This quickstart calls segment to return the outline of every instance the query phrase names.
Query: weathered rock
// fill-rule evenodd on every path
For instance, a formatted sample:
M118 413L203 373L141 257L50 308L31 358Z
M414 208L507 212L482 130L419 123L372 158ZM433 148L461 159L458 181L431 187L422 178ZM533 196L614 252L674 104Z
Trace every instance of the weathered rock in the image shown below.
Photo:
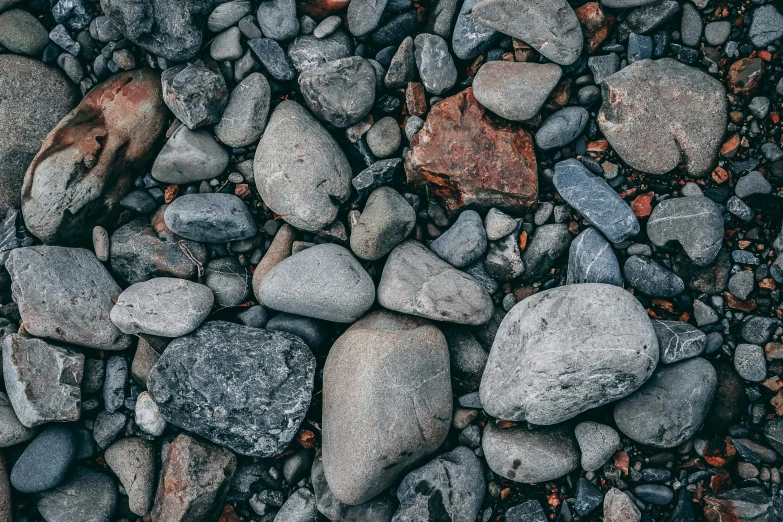
M291 494L287 499L275 516L274 522L315 522L317 515L316 500L314 495L307 487L302 487Z
M469 330L458 327L442 328L447 341L450 359L450 371L455 392L459 394L471 393L478 390L481 378L488 357L487 353Z
M376 78L375 71L369 61L357 56L352 56L313 66L301 74L298 81L303 97L315 115L337 127L343 128L348 127L362 120L371 111L375 98Z
M722 211L720 207L710 199L703 196L690 196L687 197L667 199L659 203L653 210L647 224L647 233L650 239L655 245L663 246L670 241L678 241L688 256L696 265L703 266L713 263L721 248L724 231Z
M631 294L616 286L599 284L567 285L541 292L518 303L503 319L494 341L481 383L480 394L483 407L489 414L504 420L519 421L523 420L540 425L556 424L587 410L616 400L636 390L650 377L658 362L659 349L653 328L642 306ZM573 335L579 336L580 344L573 344Z
M320 39L312 35L300 35L289 44L287 53L288 57L297 71L301 73L313 67L353 55L354 47L352 38L344 31L339 29L327 37Z
M388 187L381 187L372 192L359 219L352 229L350 240L351 249L358 257L368 260L377 260L389 253L396 246L409 236L416 224L416 214L413 208L397 191Z
M660 27L670 20L680 12L680 3L675 0L663 0L633 9L619 27L618 33L624 37L630 33L643 34L649 34L655 29Z
M641 514L638 508L628 495L618 489L613 487L606 494L604 500L604 509L603 513L605 522L640 522L641 518Z
M669 57L654 61L641 59L606 79L601 83L603 102L597 123L615 151L633 168L653 174L664 174L674 169L683 159L691 176L701 177L711 172L721 145L727 117L726 93L721 83L707 74ZM700 132L691 132L696 127Z
M253 217L245 204L236 195L225 193L200 193L198 194L187 194L176 199L166 208L164 215L165 224L173 233L194 241L213 243L223 243L251 238L256 234L257 228Z
M88 240L94 225L109 227L120 210L119 201L128 191L139 171L144 169L156 150L154 145L164 132L166 113L161 94L160 78L157 72L145 68L116 75L92 89L76 108L63 119L49 134L26 172L21 197L25 223L30 232L46 243L67 243Z
M471 450L461 445L454 450L444 454L406 475L397 489L397 496L400 501L400 506L392 520L396 522L415 522L434 519L445 516L453 522L473 522L480 511L486 487L481 463Z
M343 503L354 505L368 501L395 482L410 466L439 447L447 435L451 421L452 404L448 352L445 338L438 329L422 319L380 311L369 315L353 325L332 345L324 369L323 419L323 466L332 494Z
M520 276L525 270L525 265L521 257L518 240L518 234L512 233L497 241L491 242L489 244L486 256L481 266L485 269L486 273L497 281L510 281ZM464 270L470 273L469 267Z
M709 522L749 521L770 522L779 519L772 500L761 487L747 487L722 492L705 496L704 515Z
M707 342L706 336L702 331L688 323L679 321L653 320L652 323L657 337L660 350L660 363L668 364L700 355L705 349Z
M159 522L184 522L192 520L212 520L217 518L222 506L237 466L237 459L230 451L196 440L185 434L181 434L170 445L165 457L152 513L152 520Z
M35 436L37 429L32 429L25 426L19 420L7 395L0 392L0 448L8 447L28 440ZM1 514L3 509L0 509Z
M547 519L546 515L539 501L535 500L530 500L511 507L505 512L505 522L545 522Z
M28 337L22 334L13 334L6 337L2 342L3 358L3 374L9 399L20 422L29 428L53 421L74 421L80 419L81 397L80 385L84 369L84 355L62 347L52 345L42 340Z
M122 0L101 0L101 8L126 38L143 48L174 62L186 61L195 57L201 47L204 26L213 5L209 0L146 0L140 3L129 3Z
M718 294L726 289L732 267L732 262L730 254L726 248L721 248L716 258L711 264L704 266L700 266L692 262L685 251L681 252L674 258L673 269L676 274L682 278L691 289L701 293Z
M204 285L181 279L161 277L132 285L122 292L110 313L111 321L125 334L145 334L166 337L180 337L193 331L205 320L212 308L214 298L211 290Z
M25 330L35 336L97 349L110 350L121 350L130 346L131 339L125 335L110 321L109 316L114 300L120 296L120 288L92 252L83 249L47 246L36 246L15 249L10 254L6 267L12 279L12 290Z
M207 27L210 32L217 33L226 29L236 24L251 11L251 2L242 0L234 0L219 5L214 8L207 19Z
M206 267L204 283L214 295L215 304L220 307L232 307L240 305L246 302L249 291L250 273L247 268L241 265L236 257L231 256L210 261Z
M352 172L344 153L332 137L304 108L292 101L284 101L277 106L272 115L256 152L254 163L255 182L262 199L271 209L297 228L312 231L319 230L334 220L338 210L332 198L343 203L350 195Z
M569 253L568 267L566 284L601 283L622 286L623 279L617 258L610 244L596 228L588 228L579 234L571 243Z
M487 63L481 67L475 77L472 85L474 96L479 103L496 114L510 120L519 121L528 120L536 116L552 91L558 83L562 74L561 68L554 64L543 64L520 62L495 61Z
M574 11L581 25L585 40L584 47L588 54L592 54L596 52L612 31L615 23L615 17L611 14L606 13L598 2L587 2ZM629 57L631 45L629 40ZM608 7L604 1L603 5Z
M181 65L167 69L161 74L162 92L163 99L168 107L180 121L191 129L218 123L228 102L228 90L224 79L215 62L198 60L191 64Z
M521 483L542 482L558 478L578 468L580 463L579 448L571 430L567 426L547 427L532 432L520 427L500 429L490 422L485 428L482 440L482 447L488 466L496 473L505 478Z
M581 455L581 464L584 469L588 471L595 471L601 468L615 453L621 446L619 434L615 430L609 426L589 421L578 423L575 429L574 433L580 449Z
M126 357L114 355L109 357L106 363L105 373L106 375L103 387L103 397L106 409L110 413L116 412L125 405L126 390L129 373L128 363Z
M450 211L464 207L497 208L518 212L538 200L537 167L532 139L528 132L514 125L502 125L492 120L473 95L472 89L467 89L436 104L429 113L424 126L413 138L410 151L404 160L408 181L418 186L427 185L431 194L442 198Z
M754 10L751 24L748 35L752 43L758 48L763 48L771 44L783 36L783 16L778 9L773 4L768 5L762 5Z
M281 332L272 332L218 321L208 323L189 335L172 341L153 368L148 379L148 391L158 405L165 420L242 454L267 457L279 454L291 442L308 408L312 392L315 363L313 355L300 338Z
M268 80L260 73L252 73L243 79L232 91L227 105L220 121L215 127L215 133L221 142L232 147L241 147L249 145L257 141L261 136L265 127L269 110L271 92Z
M296 15L296 5L295 0L263 0L260 4L257 13L257 18L260 27L266 37L278 40L287 40L296 36L299 31L299 21Z
M223 173L228 165L230 156L226 150L214 140L211 132L204 130L191 131L186 125L182 125L173 133L156 158L151 170L151 175L157 180L165 183L180 184L186 184L214 178Z
M296 75L296 70L278 42L269 38L254 38L247 41L250 49L269 74L276 80L287 81L294 79Z
M415 41L415 51L414 56L421 80L428 92L439 96L453 87L457 79L457 70L448 48L446 41L440 36L423 33L416 36Z
M75 520L95 522L110 522L113 518L114 511L117 504L117 488L113 480L108 476L102 473L95 472L83 467L77 467L70 475L66 481L54 488L39 494L36 506L43 519L49 522L71 522Z
M626 281L636 290L653 297L671 298L683 292L684 286L682 279L649 257L633 255L626 260L623 269Z
M323 244L308 248L280 262L268 272L259 285L258 294L261 301L268 307L285 312L336 322L350 323L362 316L374 304L375 288L371 278L348 250L336 244Z
M156 464L156 448L151 442L137 437L129 437L118 441L106 449L104 456L107 465L119 478L129 497L129 507L132 512L141 516L147 515L151 511L155 488Z
M717 384L716 372L709 362L701 358L694 358L659 368L645 385L636 392L617 403L614 413L615 421L618 427L625 435L638 442L660 448L673 448L692 438L703 422L712 402Z
M430 249L443 259L458 268L472 264L481 258L487 247L487 238L483 223L479 214L471 209L461 213L455 223L445 232L430 244Z
M474 18L485 25L497 30L502 33L524 41L544 56L556 63L563 65L569 65L575 62L581 53L583 46L583 37L580 25L573 10L565 0L548 0L530 3L519 0L482 0L474 6L472 11Z
M0 70L4 71L0 79L0 98L4 99L0 107L0 125L3 129L3 137L0 141L0 215L5 215L11 207L19 208L21 202L20 197L24 174L48 133L77 103L76 92L71 83L58 71L35 60L11 54L2 54L0 58Z
M476 325L484 324L490 319L493 308L489 294L474 278L454 268L416 241L408 240L392 250L386 262L378 289L378 301L381 306L398 312L407 313L435 320Z
M549 272L559 258L567 252L573 237L565 223L554 223L538 227L524 252L525 278L531 280L543 277Z

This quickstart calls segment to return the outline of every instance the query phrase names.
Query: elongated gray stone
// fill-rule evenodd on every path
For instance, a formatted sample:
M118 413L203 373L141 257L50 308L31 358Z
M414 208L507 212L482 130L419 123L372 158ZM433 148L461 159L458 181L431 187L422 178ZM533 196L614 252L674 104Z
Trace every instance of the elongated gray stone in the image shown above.
M686 322L665 320L653 320L652 324L656 334L660 350L660 363L669 364L700 355L705 349L707 342L707 337L702 331Z
M595 283L604 283L622 287L623 279L617 258L610 244L596 228L588 228L579 234L572 242L570 246L566 284Z
M348 27L353 35L359 37L363 36L375 30L379 25L389 0L355 0L348 3L347 15Z
M683 292L685 286L681 278L655 261L647 257L634 255L628 258L624 265L624 272L625 278L632 287L652 297L661 297L668 298L676 296Z
M496 335L482 379L480 389L481 402L487 413L500 419L544 425L557 424L587 410L612 402L637 390L650 376L658 363L659 351L656 335L644 308L631 294L616 286L601 284L566 285L541 292L518 303L504 318ZM579 343L572 342L575 337L579 338Z
M415 61L423 84L428 92L439 96L455 85L457 78L457 70L448 48L446 41L438 35L420 34L415 37Z
M688 197L667 199L659 203L653 210L647 224L647 233L650 239L655 245L663 246L670 241L675 241L679 242L687 255L696 265L704 266L710 264L717 256L721 248L724 232L724 226L721 208L709 198L702 196L690 196Z
M215 127L215 133L222 142L231 147L243 147L254 143L261 137L266 125L269 110L271 93L269 83L261 73L251 73L240 82L231 93L228 103L220 121Z
M637 219L630 207L603 179L593 175L582 163L574 159L569 159L556 164L555 168L554 185L558 192L565 201L579 212L592 224L604 234L608 240L614 243L619 243L639 233L640 227Z
M485 107L496 114L509 120L520 121L528 120L536 116L552 91L560 80L562 73L561 68L555 64L543 64L520 62L495 61L487 63L478 70L472 85L474 97Z
M240 198L232 194L222 193L202 193L198 194L187 194L176 199L166 208L164 215L165 224L173 233L194 241L214 243L222 243L247 239L254 236L257 231L257 226L247 207Z

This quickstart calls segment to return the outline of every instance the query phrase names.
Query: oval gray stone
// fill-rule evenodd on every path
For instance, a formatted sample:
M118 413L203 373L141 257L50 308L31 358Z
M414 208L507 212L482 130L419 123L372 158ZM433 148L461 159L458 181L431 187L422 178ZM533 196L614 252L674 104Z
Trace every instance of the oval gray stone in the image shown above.
M653 320L652 323L657 337L660 350L660 363L669 364L700 355L707 346L707 337L702 331L687 322L663 320Z
M224 172L229 162L229 153L219 144L214 139L211 133L205 130L193 131L183 124L173 133L156 158L151 170L152 176L157 180L165 183L184 184L215 178Z
M628 258L624 265L625 278L632 287L648 296L670 298L682 293L685 287L681 278L649 257L635 255Z
M535 135L536 144L544 150L548 150L556 148L562 147L574 141L584 130L590 118L589 114L585 108L576 106L571 106L562 109L552 114L546 119L538 130Z
M231 147L244 147L257 141L261 136L265 128L269 111L271 93L269 83L264 75L260 73L252 73L242 80L231 93L228 103L220 121L215 127L215 133L220 141Z
M570 246L566 284L595 283L609 284L621 287L624 282L617 258L610 244L596 228L587 228L574 239Z
M172 232L185 238L195 241L213 243L223 243L251 238L256 234L257 228L256 224L246 205L236 195L223 193L203 193L201 194L187 194L176 199L167 207L164 216L165 223Z
M424 34L418 34L414 40L415 46L414 56L421 80L428 92L439 96L455 85L457 78L457 70L448 48L446 41L438 35Z
M552 425L571 418L584 411L612 402L637 390L650 376L658 363L659 350L653 327L642 305L628 292L615 286L602 284L566 285L541 292L518 303L504 318L496 335L481 382L480 395L483 407L491 416L510 421L525 421L540 425Z
M552 91L558 83L562 74L561 68L555 64L543 64L520 62L493 61L485 64L478 71L472 85L474 95L481 105L503 118L515 121L526 121L536 116Z

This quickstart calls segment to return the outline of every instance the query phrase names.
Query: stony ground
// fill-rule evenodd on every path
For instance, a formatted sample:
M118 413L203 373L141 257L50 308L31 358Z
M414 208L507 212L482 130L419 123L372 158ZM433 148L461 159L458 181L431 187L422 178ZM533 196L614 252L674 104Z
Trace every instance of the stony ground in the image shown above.
M783 295L783 127L782 3L761 0L429 0L16 0L0 0L0 217L0 342L0 522L314 522L575 522L781 522L783 518Z

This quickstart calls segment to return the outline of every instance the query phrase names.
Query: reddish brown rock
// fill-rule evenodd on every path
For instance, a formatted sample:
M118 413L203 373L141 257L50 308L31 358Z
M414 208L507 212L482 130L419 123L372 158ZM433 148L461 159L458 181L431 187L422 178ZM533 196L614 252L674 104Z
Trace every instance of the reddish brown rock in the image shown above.
M589 54L594 53L602 44L614 27L615 19L613 15L605 13L598 2L589 2L576 9L575 13L580 24L585 38L585 48Z
M298 2L299 10L318 20L325 18L346 8L350 2L350 0L302 0Z
M185 434L181 434L170 444L164 463L151 517L153 522L185 522L199 520L216 520L220 512L237 465L237 458L226 449L196 440Z
M743 58L733 63L728 72L728 85L733 93L748 96L752 95L758 87L765 72L766 66L761 58Z
M611 488L606 494L604 500L604 522L639 522L641 519L641 514L639 510L627 494L615 488Z
M538 201L537 165L531 135L519 126L493 119L474 97L473 90L469 88L438 103L431 108L422 130L413 137L410 151L404 160L408 182L421 186L428 186L431 194L442 198L449 210L467 207L488 209L494 207L517 212Z
M416 82L409 82L406 91L406 106L410 115L419 116L423 116L427 110L427 103L425 90L423 84Z
M709 495L704 498L704 515L709 522L748 522L753 521L757 522L779 520L775 514L771 498L759 487L751 487L747 488L736 489L713 495Z
M160 75L153 70L141 69L118 74L94 88L50 133L26 172L22 190L22 209L27 228L45 243L68 243L88 240L95 225L108 226L119 211L119 201L131 187L134 177L140 174L155 154L154 143L164 134L167 112L162 99Z

